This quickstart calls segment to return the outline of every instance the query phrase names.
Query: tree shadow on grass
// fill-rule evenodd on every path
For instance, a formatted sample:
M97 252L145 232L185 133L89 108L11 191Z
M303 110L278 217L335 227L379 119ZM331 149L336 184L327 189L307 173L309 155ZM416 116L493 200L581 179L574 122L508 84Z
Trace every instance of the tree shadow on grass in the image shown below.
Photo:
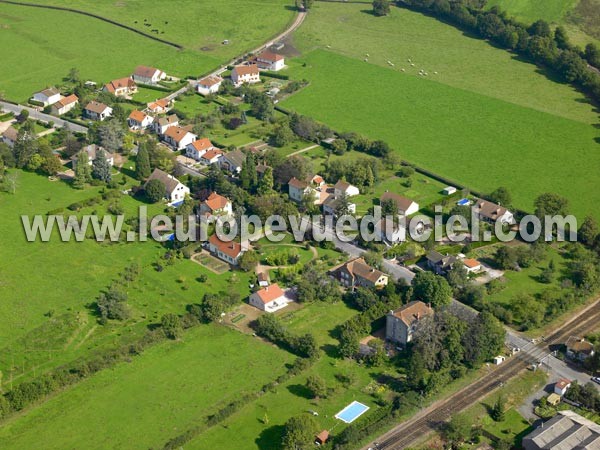
M312 394L310 390L305 386L300 384L293 384L295 385L291 385L287 386L288 391L294 395L298 396L299 397L304 398L309 400L312 399Z
M261 432L259 436L255 441L257 447L261 450L279 450L280 446L284 429L284 425L276 425L271 427L267 428Z

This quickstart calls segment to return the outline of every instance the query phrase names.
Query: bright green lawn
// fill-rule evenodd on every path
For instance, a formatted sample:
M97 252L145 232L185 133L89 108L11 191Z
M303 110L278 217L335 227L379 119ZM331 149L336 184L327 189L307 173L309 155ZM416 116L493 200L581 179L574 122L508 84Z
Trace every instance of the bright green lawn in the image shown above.
M100 83L131 74L138 64L155 65L168 72L181 76L198 75L218 65L219 60L211 56L189 50L181 51L101 21L76 14L3 4L0 16L0 46L13 51L4 51L0 68L0 88L8 98L18 101L24 101L37 91L51 85L59 84L72 67L79 68L81 79L91 79Z
M161 448L167 440L198 423L206 416L239 397L242 392L253 392L285 371L284 364L292 360L292 356L270 345L264 344L249 336L215 325L202 325L185 334L182 342L168 342L149 350L129 364L124 363L112 369L107 369L4 425L0 431L0 446L4 449L38 448L42 434L45 449L83 448L90 449L121 448L138 449Z
M501 184L510 188L516 207L531 210L534 197L545 191L557 192L569 198L576 214L600 214L592 205L600 203L600 192L596 187L599 181L600 154L596 147L597 131L589 125L451 87L369 64L328 51L317 50L300 59L308 65L294 69L294 76L311 79L311 85L285 102L285 106L316 118L340 131L357 131L375 139L382 139L390 143L403 158L480 191L490 192Z
M290 0L174 0L159 2L146 2L142 0L129 0L117 2L110 0L97 0L92 2L84 0L41 0L37 3L70 7L98 14L124 24L203 53L220 58L222 62L259 46L282 31L295 15L294 2ZM229 45L221 44L226 38L230 41ZM159 34L150 33L154 29L158 30Z
M486 5L489 7L497 6L519 19L527 23L531 23L539 19L545 20L549 22L559 22L564 18L565 14L575 7L577 0L546 0L542 2L535 0L489 0Z
M597 123L597 115L590 104L582 103L584 96L567 85L555 83L539 73L536 66L519 61L512 53L494 47L484 40L468 37L459 30L433 18L404 9L392 8L390 16L378 18L364 12L365 4L317 3L300 29L294 35L294 44L304 53L314 49L325 49L329 47L332 52L358 59L365 65L378 65L393 72L397 72L419 78L419 70L424 69L428 74L426 79L451 86L589 124ZM398 103L404 96L404 89L397 84L404 84L404 76L395 82L381 72L372 71L368 82L357 72L357 78L352 77L359 66L353 69L342 63L337 72L318 66L305 72L313 82L317 70L321 79L328 74L339 84L336 94L345 91L353 97L359 92L368 93L375 88L386 92L389 103ZM415 96L407 99L416 102L437 102L440 109L455 107L460 110L463 102L435 91L419 89ZM336 102L336 98L322 97L315 108ZM363 96L359 96L357 105L349 111L357 115L357 110L366 105L362 102ZM347 77L339 77L338 71L349 72ZM389 124L393 116L387 115L384 121ZM465 121L463 127L476 125ZM547 2L538 3L542 9ZM475 119L479 111L472 111ZM409 57L416 66L410 66ZM363 61L368 53L368 63ZM561 0L553 0L557 5ZM388 65L388 60L396 66Z

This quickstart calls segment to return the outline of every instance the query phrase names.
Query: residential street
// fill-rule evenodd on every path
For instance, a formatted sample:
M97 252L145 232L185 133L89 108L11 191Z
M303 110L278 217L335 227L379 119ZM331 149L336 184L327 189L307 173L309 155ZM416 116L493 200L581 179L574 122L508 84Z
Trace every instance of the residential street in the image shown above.
M30 118L46 122L53 122L55 127L64 127L67 123L70 130L74 132L87 134L88 130L86 127L66 121L57 117L42 113L32 108L20 105L16 105L2 101L0 101L0 108L6 112L12 112L17 116L24 109L30 112Z

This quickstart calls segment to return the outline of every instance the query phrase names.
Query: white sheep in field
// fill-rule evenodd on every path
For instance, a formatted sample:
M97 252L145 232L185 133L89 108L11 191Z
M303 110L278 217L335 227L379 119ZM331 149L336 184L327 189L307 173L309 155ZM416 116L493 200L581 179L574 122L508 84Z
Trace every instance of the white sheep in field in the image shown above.
M402 70L400 71L405 72L405 69L403 68L400 69Z
M432 72L436 75L439 73L436 71Z
M365 58L364 61L367 62L368 62L368 58Z
M415 67L415 64L413 63L410 64L412 65L410 66Z

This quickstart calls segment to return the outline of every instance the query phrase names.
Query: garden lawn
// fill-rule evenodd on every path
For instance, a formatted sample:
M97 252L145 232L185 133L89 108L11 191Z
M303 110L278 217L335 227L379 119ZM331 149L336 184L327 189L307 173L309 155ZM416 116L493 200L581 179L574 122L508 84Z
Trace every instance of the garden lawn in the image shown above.
M580 121L567 119L426 79L419 78L323 50L316 50L303 57L293 71L295 78L309 78L311 85L282 103L285 107L312 116L339 131L356 131L374 139L384 139L405 159L464 184L474 190L490 192L499 186L507 186L512 193L514 206L532 211L534 197L546 191L559 193L570 200L573 212L582 218L586 214L600 215L594 205L600 203L600 192L596 187L600 181L600 157L595 140L598 134L592 126ZM552 96L551 84L547 84L548 98Z
M102 84L113 79L131 75L137 65L154 65L171 74L179 76L199 75L219 65L220 60L212 56L189 50L181 51L96 19L71 13L3 4L0 16L0 47L13 50L3 52L3 59L0 68L0 88L6 97L12 100L22 102L31 97L33 93L52 85L59 85L71 68L78 68L82 80L90 79ZM176 16L186 17L185 13Z
M574 8L578 2L577 0L547 0L543 2L539 2L535 0L489 0L485 5L490 8L496 6L528 24L540 19L550 22L560 22L564 19L566 14Z
M287 24L293 20L295 13L294 2L290 0L173 0L149 3L142 0L129 0L116 3L112 0L98 0L91 2L84 0L39 0L40 4L64 6L94 13L202 53L219 58L223 62L257 47L284 30ZM221 44L226 39L230 41L228 45ZM157 30L158 34L151 31Z
M145 449L162 447L167 441L240 396L244 392L254 392L284 372L284 364L293 360L292 356L270 345L262 343L253 338L217 325L202 325L185 333L182 342L167 342L149 350L129 363L121 364L112 369L107 369L5 424L0 432L0 447L6 449L39 448L41 435L46 449L82 448L92 449L113 448Z

